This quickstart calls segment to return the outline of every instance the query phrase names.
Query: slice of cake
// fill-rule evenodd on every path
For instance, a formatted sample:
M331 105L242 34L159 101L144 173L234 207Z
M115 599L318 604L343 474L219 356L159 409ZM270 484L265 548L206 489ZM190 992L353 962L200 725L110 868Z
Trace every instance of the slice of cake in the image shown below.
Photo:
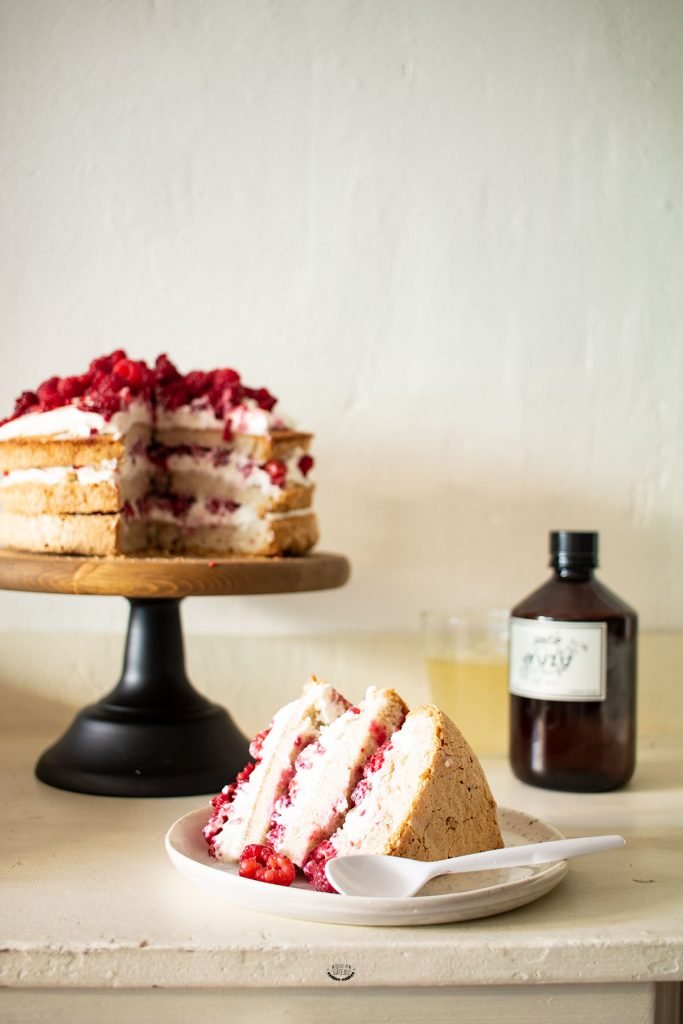
M358 853L391 855L430 861L502 847L503 843L497 819L495 802L477 757L453 722L434 705L425 705L409 713L403 725L371 759L352 795L353 804L340 827L330 838L317 846L304 866L304 873L315 887L324 891L333 891L325 876L324 865L331 857Z
M158 357L153 369L119 351L93 361L83 376L48 379L35 392L24 392L17 401L13 415L0 424L0 544L25 550L104 555L154 551L175 554L233 554L268 555L305 552L317 542L317 521L312 509L310 434L298 432L273 410L277 400L264 388L248 388L233 369L181 374L165 354Z
M351 794L360 779L366 763L402 723L408 709L395 690L370 688L360 705L349 708L340 718L321 732L317 742L301 753L295 763L295 773L287 791L276 805L268 841L276 852L286 855L299 868L304 865L314 847L334 833L342 822L351 804Z
M330 685L312 677L304 687L301 697L280 709L267 729L257 735L250 746L250 753L253 759L238 776L234 783L226 787L212 802L214 812L203 832L213 856L222 861L237 861L246 845L263 843L271 826L275 804L287 791L293 775L295 761L307 747L315 741L323 729L344 714L350 703Z
M319 712L300 752L297 746L303 707L309 707L314 684L324 686L313 679L298 702L286 706L276 715L271 728L258 736L253 754L260 763L250 765L212 801L214 812L203 832L213 855L224 862L240 861L240 873L247 877L289 885L294 876L288 865L302 866L305 877L319 890L333 892L325 874L325 863L335 856L362 853L402 856L420 860L432 860L503 847L495 803L478 759L453 722L434 705L423 705L410 713L396 691L370 688L362 704L352 707L333 690L331 722L322 726Z

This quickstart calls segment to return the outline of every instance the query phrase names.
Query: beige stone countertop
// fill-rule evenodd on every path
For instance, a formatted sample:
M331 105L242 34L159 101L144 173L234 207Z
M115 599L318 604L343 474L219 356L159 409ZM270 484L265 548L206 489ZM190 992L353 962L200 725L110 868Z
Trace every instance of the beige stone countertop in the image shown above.
M366 928L307 923L248 912L210 898L179 876L166 857L162 838L174 819L205 802L202 797L137 800L92 797L53 789L35 780L32 767L50 736L6 738L2 744L0 984L12 988L227 988L329 986L327 971L332 963L351 962L356 973L347 986L461 986L569 983L679 981L683 976L683 755L672 744L641 749L635 782L621 792L583 796L534 789L515 780L505 760L483 761L498 802L549 821L568 836L614 831L626 836L627 848L573 861L561 885L536 903L495 917L458 924L420 927Z

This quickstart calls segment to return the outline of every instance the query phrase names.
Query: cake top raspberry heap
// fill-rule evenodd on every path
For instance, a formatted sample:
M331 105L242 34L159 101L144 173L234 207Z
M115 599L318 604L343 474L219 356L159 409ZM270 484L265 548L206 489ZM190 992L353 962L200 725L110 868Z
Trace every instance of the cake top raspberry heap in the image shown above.
M26 415L43 413L69 405L86 412L98 413L108 421L118 412L125 412L133 403L144 403L171 412L186 406L196 410L211 410L214 420L227 421L238 410L259 410L270 414L278 401L265 387L253 388L244 384L238 372L230 368L218 368L207 372L195 370L182 374L166 354L158 355L153 369L143 360L134 360L120 349L92 360L85 374L64 377L53 376L42 382L35 391L26 390L17 398L12 415L0 421L0 426Z

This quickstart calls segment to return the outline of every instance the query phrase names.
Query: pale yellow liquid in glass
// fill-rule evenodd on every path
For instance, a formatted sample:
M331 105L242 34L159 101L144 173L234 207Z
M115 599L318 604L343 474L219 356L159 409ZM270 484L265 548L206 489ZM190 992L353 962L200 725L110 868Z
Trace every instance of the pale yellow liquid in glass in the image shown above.
M427 658L427 667L432 701L453 720L477 755L505 755L508 751L509 696L508 691L507 662L503 660L475 661L457 661L449 659Z

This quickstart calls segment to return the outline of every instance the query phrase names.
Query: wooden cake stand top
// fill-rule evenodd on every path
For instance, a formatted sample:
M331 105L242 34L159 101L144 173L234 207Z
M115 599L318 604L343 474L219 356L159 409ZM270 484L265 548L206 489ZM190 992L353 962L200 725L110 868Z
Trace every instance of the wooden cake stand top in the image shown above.
M189 596L250 595L314 591L338 588L346 583L350 574L349 561L341 555L321 552L297 557L159 557L99 557L28 553L0 549L0 589L69 594L121 596L131 598L181 598Z

